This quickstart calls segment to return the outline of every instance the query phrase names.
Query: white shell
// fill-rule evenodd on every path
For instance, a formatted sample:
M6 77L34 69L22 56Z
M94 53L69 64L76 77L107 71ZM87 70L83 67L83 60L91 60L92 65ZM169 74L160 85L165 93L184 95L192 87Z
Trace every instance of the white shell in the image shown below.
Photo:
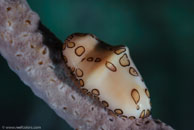
M150 96L149 92L144 83L141 76L130 57L128 48L123 46L111 46L97 39L94 35L90 34L80 34L76 33L78 34L73 34L67 38L63 47L63 55L65 60L67 64L71 69L80 83L80 89L86 94L95 96L109 111L115 114L123 117L134 118L143 118L149 116L151 108L150 101Z

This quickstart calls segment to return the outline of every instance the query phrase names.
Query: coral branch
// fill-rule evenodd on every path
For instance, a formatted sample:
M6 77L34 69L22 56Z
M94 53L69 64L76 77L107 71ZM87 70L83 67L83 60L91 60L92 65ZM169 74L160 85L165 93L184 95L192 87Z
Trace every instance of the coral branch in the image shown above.
M26 85L30 87L35 94L46 102L59 116L65 120L74 128L86 130L90 129L109 130L141 129L147 130L154 129L160 130L158 129L172 130L172 128L161 122L157 120L152 119L151 117L143 119L130 120L130 119L125 120L120 118L109 115L99 104L90 98L81 94L76 87L77 85L74 79L65 65L64 61L63 61L61 52L62 48L62 42L55 37L50 31L39 22L39 16L34 12L30 8L25 0L0 0L0 51L1 55L6 59L10 67L20 78Z

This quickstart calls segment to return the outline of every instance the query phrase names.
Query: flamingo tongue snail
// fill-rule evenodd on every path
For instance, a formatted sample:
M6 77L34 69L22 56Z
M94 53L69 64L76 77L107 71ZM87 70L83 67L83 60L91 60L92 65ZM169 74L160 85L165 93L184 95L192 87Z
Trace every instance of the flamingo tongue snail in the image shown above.
M150 101L150 96L149 92L144 83L140 74L134 64L129 54L128 48L124 46L113 46L109 45L98 39L92 34L86 34L76 33L69 36L65 41L63 48L63 56L65 61L67 65L75 75L78 80L80 84L80 89L87 95L92 95L102 103L108 110L117 115L128 118L140 118L149 117L151 108Z

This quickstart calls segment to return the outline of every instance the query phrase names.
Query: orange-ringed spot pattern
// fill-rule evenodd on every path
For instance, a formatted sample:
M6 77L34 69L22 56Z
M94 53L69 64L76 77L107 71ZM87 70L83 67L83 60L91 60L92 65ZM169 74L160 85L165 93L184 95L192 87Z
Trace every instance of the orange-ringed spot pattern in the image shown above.
M139 101L140 99L140 97L139 92L135 89L134 88L131 92L131 95L136 105Z
M100 62L102 60L100 58L96 58L95 61L96 62Z
M100 95L100 93L98 89L94 89L91 91L93 95L98 96Z
M110 71L115 72L116 72L117 68L116 69L115 65L108 61L106 61L105 65Z
M67 45L68 48L72 48L75 47L75 43L73 42L68 42Z
M140 115L140 118L144 118L145 116L145 110L143 110Z
M79 82L82 87L84 86L84 81L81 79L79 79Z
M103 106L105 107L109 107L109 105L106 101L102 101Z
M66 43L64 43L63 48L64 51L66 48Z
M148 98L150 98L150 94L148 90L149 89L145 89L145 92Z
M109 109L108 112L108 114L112 116L116 116L114 112L113 111Z
M78 56L82 56L83 53L84 55L85 49L83 46L80 46L75 49L75 54Z
M129 73L134 76L138 76L138 74L136 70L134 69L136 68L130 67L129 69Z
M64 60L65 63L69 62L67 61L67 57L65 56L63 56Z
M85 94L89 91L85 88L82 88L81 90L83 94Z
M119 115L123 114L123 111L120 109L116 109L114 110L115 114Z
M124 54L119 60L120 65L124 67L131 65L130 64L130 62L126 54Z
M88 59L87 57L87 61L92 62L93 61L93 57L89 57Z
M78 77L82 77L83 75L83 71L79 68L77 69L76 70L76 76Z
M149 117L150 113L150 110L147 110L146 113L146 117Z
M115 52L114 50L115 54L119 55L127 50L124 48L118 48L120 49L116 49Z

